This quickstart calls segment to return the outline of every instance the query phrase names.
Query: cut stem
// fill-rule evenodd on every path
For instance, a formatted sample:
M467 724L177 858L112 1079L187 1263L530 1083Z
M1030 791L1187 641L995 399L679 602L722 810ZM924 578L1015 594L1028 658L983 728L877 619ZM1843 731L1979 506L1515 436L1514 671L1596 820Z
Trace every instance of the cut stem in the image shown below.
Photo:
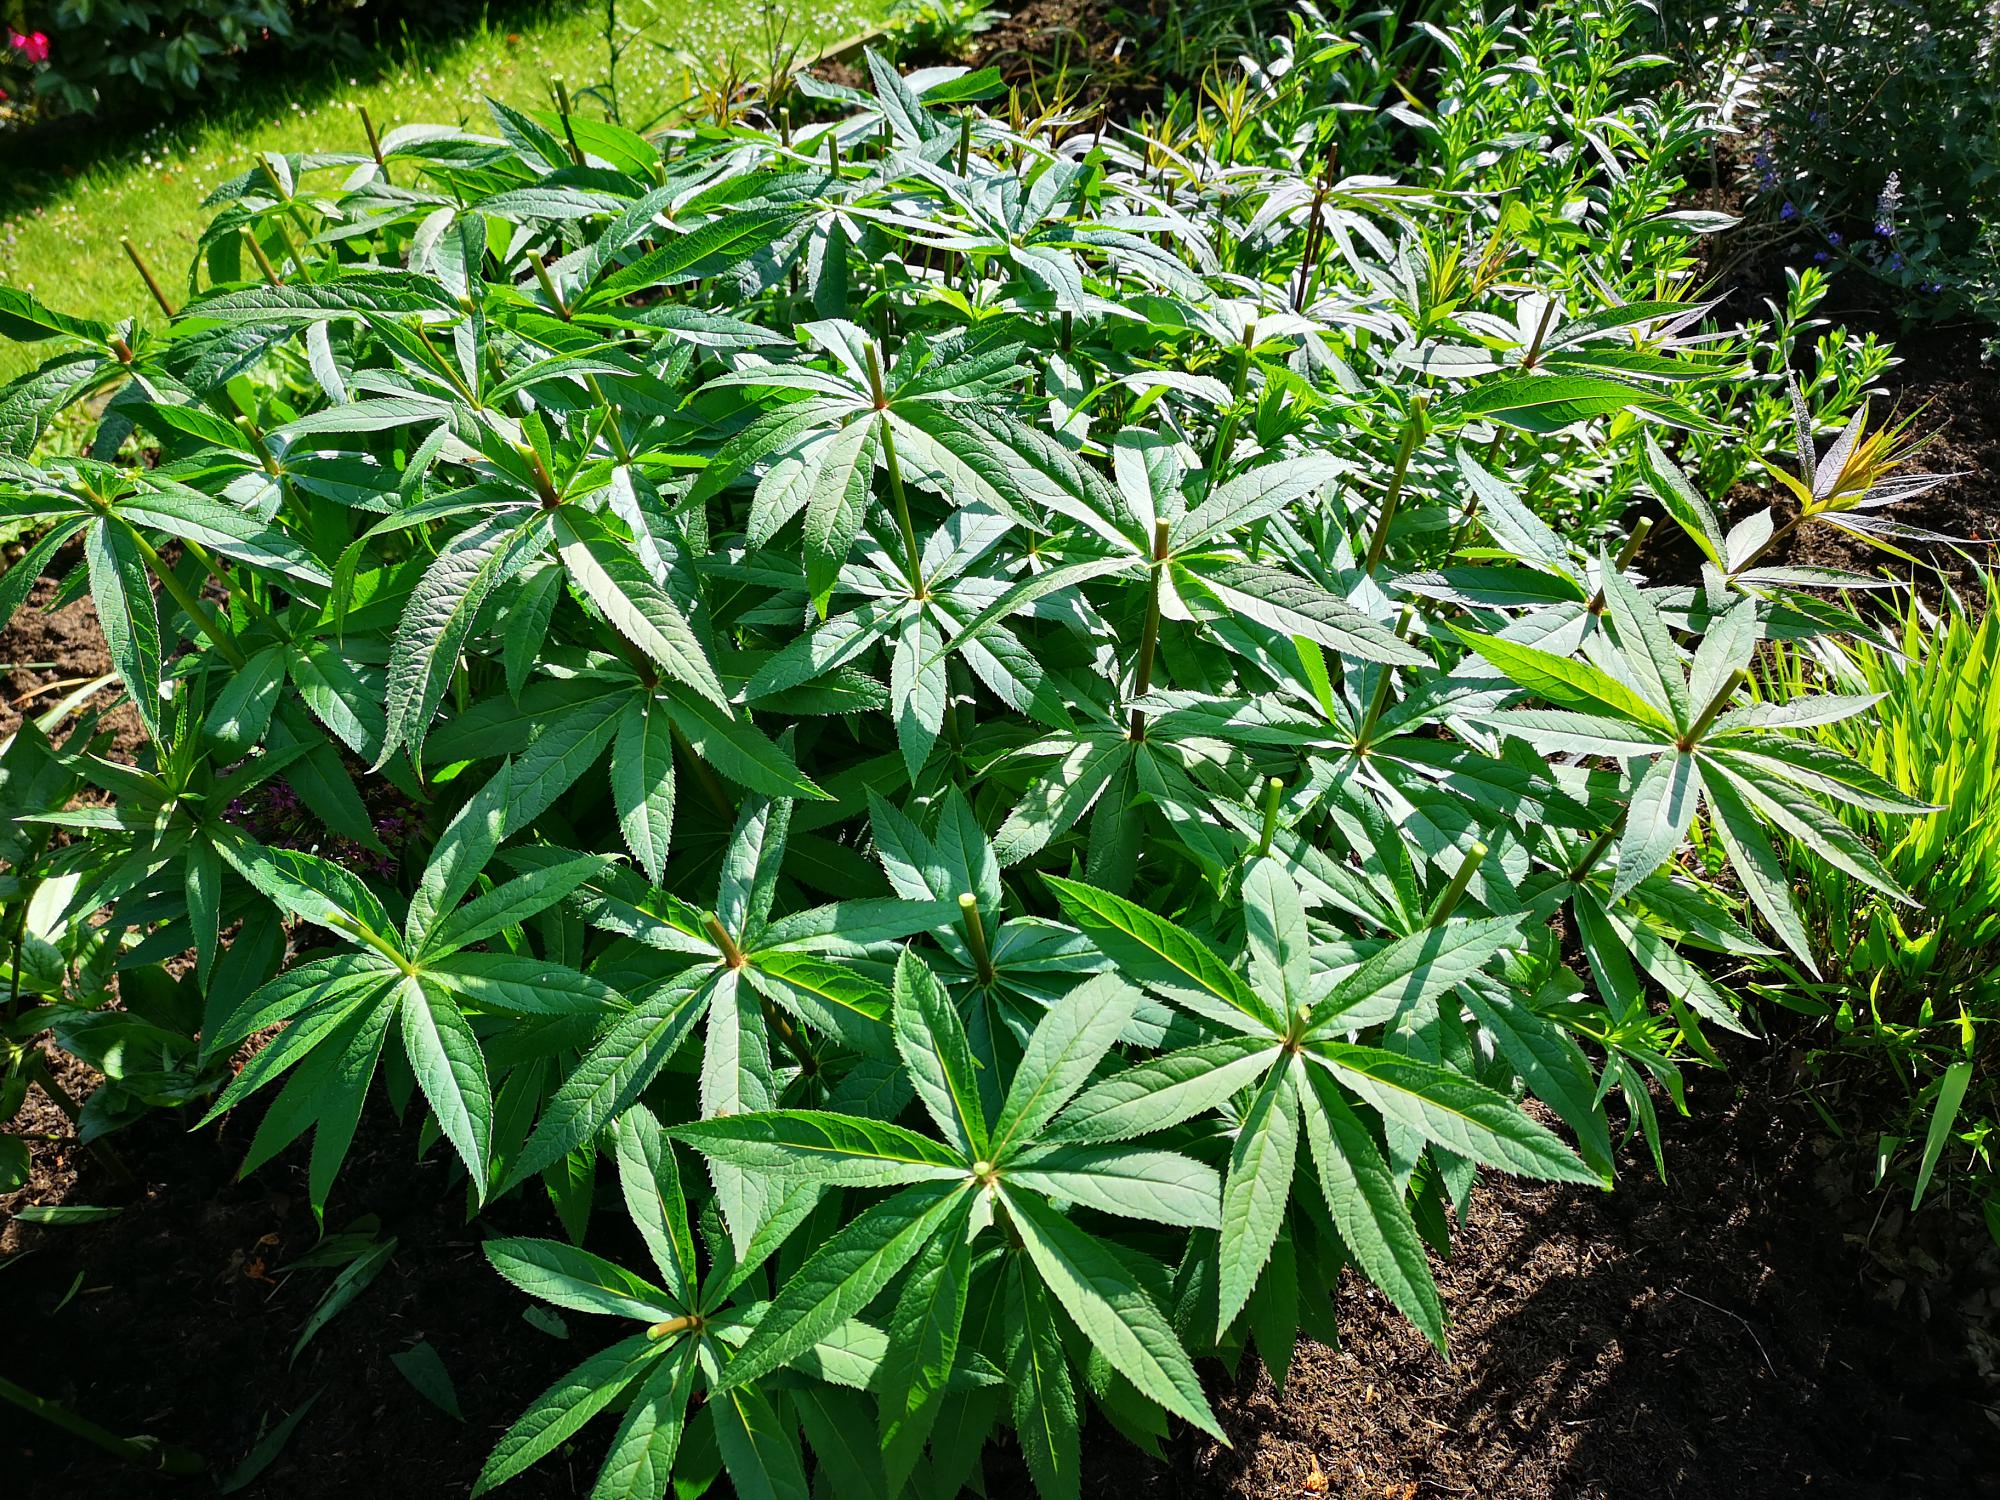
M1261 857L1270 854L1277 826L1283 787L1282 781L1275 776L1267 779L1264 791L1262 819L1258 850Z
M1475 839L1426 919L1426 926L1438 927L1447 920L1462 899L1472 879L1488 853L1487 845Z
M175 310L154 273L141 253L128 237L120 236L120 244L141 276L152 296L164 314L170 319L175 316Z
M976 896L971 893L962 893L958 898L968 947L973 956L978 982L983 986L991 986L996 973L992 960Z
M704 927L722 955L723 961L729 968L741 970L747 961L746 956L714 912L704 913Z

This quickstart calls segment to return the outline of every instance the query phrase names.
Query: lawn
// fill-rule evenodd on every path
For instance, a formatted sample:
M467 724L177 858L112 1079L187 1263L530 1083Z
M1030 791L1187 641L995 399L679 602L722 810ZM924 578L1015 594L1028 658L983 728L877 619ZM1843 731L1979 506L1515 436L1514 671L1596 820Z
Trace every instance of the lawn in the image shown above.
M262 153L360 148L364 136L357 110L366 108L379 130L410 122L481 121L488 96L515 104L545 101L551 78L564 78L573 93L601 82L607 65L601 6L573 5L495 7L474 26L454 35L410 40L374 59L255 83L223 107L154 126L108 144L83 131L65 143L38 145L39 164L14 161L0 177L0 282L34 292L70 312L106 319L155 312L118 240L130 239L169 281L186 263L209 216L200 200ZM865 28L885 10L884 0L831 0L810 5L762 0L658 0L622 7L622 20L644 23L644 38L625 53L619 72L626 121L643 125L671 101L685 96L690 80L733 59L753 71L794 46L807 54ZM0 341L0 381L36 363L35 348Z

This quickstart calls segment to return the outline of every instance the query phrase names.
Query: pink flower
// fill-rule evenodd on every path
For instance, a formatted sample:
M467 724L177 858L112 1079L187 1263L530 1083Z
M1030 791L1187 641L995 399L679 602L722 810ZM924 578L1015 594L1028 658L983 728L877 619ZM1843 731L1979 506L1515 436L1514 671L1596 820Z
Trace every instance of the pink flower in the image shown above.
M7 39L10 47L23 55L24 59L31 63L46 63L50 53L49 39L46 34L38 31L30 34L24 34L10 30Z

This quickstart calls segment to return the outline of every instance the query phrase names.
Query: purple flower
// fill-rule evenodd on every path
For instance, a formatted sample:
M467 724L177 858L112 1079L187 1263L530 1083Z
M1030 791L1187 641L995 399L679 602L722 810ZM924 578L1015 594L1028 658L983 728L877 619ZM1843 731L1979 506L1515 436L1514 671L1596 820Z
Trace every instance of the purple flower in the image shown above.
M1827 236L1827 241L1830 246L1839 247L1843 242L1842 237L1838 232L1830 231Z
M1782 206L1780 213L1781 219L1788 222L1798 218L1799 212L1797 205L1787 200Z

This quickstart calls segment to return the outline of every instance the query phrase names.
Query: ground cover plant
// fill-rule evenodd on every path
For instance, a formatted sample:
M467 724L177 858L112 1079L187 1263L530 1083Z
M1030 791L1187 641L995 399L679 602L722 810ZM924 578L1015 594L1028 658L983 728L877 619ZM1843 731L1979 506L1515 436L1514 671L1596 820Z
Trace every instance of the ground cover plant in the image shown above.
M1281 1382L1300 1332L1331 1340L1334 1278L1351 1266L1442 1348L1450 1325L1430 1267L1483 1169L1609 1185L1613 1108L1654 1141L1653 1095L1743 1018L1694 954L1816 956L1773 839L1789 839L1894 901L1905 893L1828 803L1907 815L1926 804L1802 731L1869 710L1865 694L1762 702L1744 686L1760 645L1864 629L1824 594L1870 580L1771 561L1786 536L1825 523L1893 544L1898 437L1855 420L1822 459L1804 398L1792 402L1796 509L1724 525L1669 450L1721 427L1700 396L1743 375L1737 352L1697 336L1672 161L1701 125L1620 93L1623 9L1572 25L1467 21L1445 35L1433 153L1409 180L1342 171L1333 149L1359 128L1334 87L1380 86L1378 60L1316 17L1218 113L1139 133L996 106L997 77L869 63L871 91L806 80L797 109L648 138L584 113L493 108L489 129L400 127L360 150L267 157L224 188L185 287L160 288L163 325L102 324L5 291L4 332L55 351L0 401L5 513L42 529L0 588L6 615L51 564L96 605L119 682L150 743L136 766L26 725L7 752L12 1039L61 1020L138 1104L199 1100L209 1119L262 1095L251 1164L310 1137L310 1195L321 1206L376 1095L463 1166L467 1210L521 1190L549 1196L563 1237L488 1239L487 1259L528 1296L633 1324L528 1406L479 1479L499 1486L612 1412L597 1492L807 1493L807 1465L836 1492L956 1494L1005 1426L1043 1494L1077 1494L1084 1413L1151 1447L1174 1419L1217 1431L1196 1360L1256 1355ZM1697 583L1650 582L1641 520L1659 516L1702 554ZM57 411L99 401L88 453L29 459ZM602 1258L591 1207L615 1192L650 1265Z
M1844 814L1922 906L1917 911L1885 903L1798 851L1791 860L1803 913L1839 963L1822 984L1787 974L1782 997L1828 1016L1835 1036L1819 1065L1833 1084L1851 1079L1856 1056L1872 1077L1892 1079L1900 1099L1871 1113L1881 1132L1877 1149L1882 1175L1919 1206L1931 1190L1963 1180L1996 1239L2000 1239L2000 1196L1995 1192L1993 1047L2000 911L2000 841L1992 814L2000 788L2000 714L1990 689L2000 650L1990 576L1983 600L1947 592L1939 609L1911 600L1898 631L1884 644L1860 641L1776 653L1769 674L1776 695L1795 695L1826 684L1879 697L1869 718L1820 726L1818 736L1831 748L1853 757L1938 810L1920 819L1890 820L1857 810Z

